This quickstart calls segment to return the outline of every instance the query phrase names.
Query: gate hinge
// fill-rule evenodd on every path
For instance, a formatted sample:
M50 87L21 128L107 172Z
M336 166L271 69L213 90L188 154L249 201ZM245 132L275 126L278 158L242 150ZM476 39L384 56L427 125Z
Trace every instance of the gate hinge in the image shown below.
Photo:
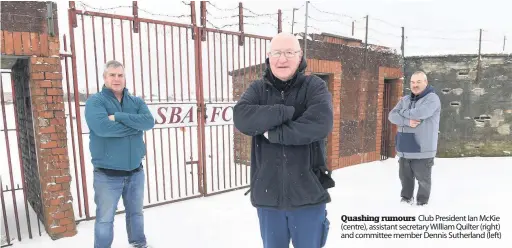
M197 109L198 116L200 114L198 113L202 113L204 117L205 121L208 118L206 114L207 107L205 106L207 105L202 104L198 104Z

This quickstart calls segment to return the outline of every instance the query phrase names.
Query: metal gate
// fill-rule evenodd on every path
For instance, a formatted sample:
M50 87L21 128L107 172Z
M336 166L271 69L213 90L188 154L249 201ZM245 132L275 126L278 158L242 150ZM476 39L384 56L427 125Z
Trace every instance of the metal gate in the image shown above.
M143 134L147 149L144 163L146 174L145 208L182 200L220 193L249 186L248 150L244 148L248 143L248 137L242 137L233 126L232 117L233 107L241 91L249 84L252 77L262 75L256 68L264 63L269 37L198 27L195 23L195 9L191 2L192 24L183 24L138 17L136 1L133 8L133 17L79 10L75 8L74 2L70 2L69 18L71 54L60 56L65 60L64 79L67 89L68 104L66 111L68 122L70 169L75 178L72 188L77 219L89 219L95 216L92 185L93 168L88 147L88 128L83 117L85 102L90 95L100 91L103 84L103 66L107 60L116 59L124 64L127 87L131 93L144 99L155 118L155 128ZM235 76L236 69L252 73ZM120 200L118 209L124 209Z
M0 71L0 151L5 151L0 159L0 210L1 218L0 247L11 246L15 240L20 241L27 236L31 238L37 235L41 236L41 223L34 209L37 205L37 201L30 201L28 191L37 187L39 182L25 179L25 175L34 175L32 170L37 169L35 158L34 144L30 101L26 101L29 97L28 89L29 85L28 75L23 67L17 67L15 71Z
M384 87L383 107L382 122L381 148L381 152L380 156L381 160L385 160L393 156L394 149L394 145L392 142L394 141L392 129L392 124L388 121L389 113L393 108L392 97L392 91L393 81L389 80L385 80Z

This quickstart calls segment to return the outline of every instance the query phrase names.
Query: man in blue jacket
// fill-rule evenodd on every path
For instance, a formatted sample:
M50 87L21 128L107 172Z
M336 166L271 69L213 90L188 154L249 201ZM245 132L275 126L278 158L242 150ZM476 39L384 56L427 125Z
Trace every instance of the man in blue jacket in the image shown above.
M289 247L290 237L295 248L316 248L323 247L326 241L329 227L329 222L327 218L326 205L331 199L326 189L335 186L326 167L325 150L325 141L333 126L333 112L331 95L325 82L317 76L306 76L304 72L307 66L298 41L293 35L281 33L271 40L270 49L266 62L267 68L262 78L251 83L234 108L234 125L241 132L252 137L251 164L251 183L250 188L252 205L256 207L259 219L261 236L264 248L280 248Z
M412 204L415 184L415 177L418 181L419 186L416 198L417 205L423 205L428 204L431 188L431 174L437 150L439 125L441 108L440 100L433 87L428 84L427 75L423 72L419 71L412 74L410 84L411 94L403 97L389 114L389 121L398 126L398 131L396 139L396 150L399 157L399 176L402 185L401 196L401 201Z
M122 195L126 214L126 226L129 243L134 247L147 247L144 231L143 209L144 191L144 171L141 163L145 153L145 145L143 141L143 132L152 129L154 125L154 119L147 106L142 99L131 95L126 88L125 74L123 65L117 61L108 61L105 66L103 75L104 85L101 91L93 95L87 100L85 108L85 118L90 131L90 142L89 146L94 168L94 185L96 212L94 248L110 248L113 241L113 223L116 210L120 198Z

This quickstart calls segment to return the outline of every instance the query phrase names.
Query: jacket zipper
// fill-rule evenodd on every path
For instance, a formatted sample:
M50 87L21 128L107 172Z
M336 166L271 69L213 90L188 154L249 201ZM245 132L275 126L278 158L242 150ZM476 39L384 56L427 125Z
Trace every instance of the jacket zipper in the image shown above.
M285 208L289 204L286 200L285 191L285 181L286 175L285 168L286 160L285 149L284 145L280 145L282 146L283 161L282 166L282 178L283 178L282 182L281 199ZM284 91L281 91L281 95L283 103L284 104L286 103L284 93Z
M129 164L131 167L132 158L133 154L132 149L132 138L133 137L129 136L129 146L130 150L128 151L130 151L129 160ZM121 112L124 112L123 105L124 101L125 103L124 97L125 97L123 94L123 99L119 103L121 108Z

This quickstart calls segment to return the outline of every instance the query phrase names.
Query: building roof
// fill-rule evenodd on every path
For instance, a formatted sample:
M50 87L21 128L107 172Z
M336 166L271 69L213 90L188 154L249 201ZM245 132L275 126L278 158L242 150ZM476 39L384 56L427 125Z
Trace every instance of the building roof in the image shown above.
M350 37L342 36L334 34L322 32L320 35L326 37L330 37L342 39L347 41L364 42L360 39L358 39Z

